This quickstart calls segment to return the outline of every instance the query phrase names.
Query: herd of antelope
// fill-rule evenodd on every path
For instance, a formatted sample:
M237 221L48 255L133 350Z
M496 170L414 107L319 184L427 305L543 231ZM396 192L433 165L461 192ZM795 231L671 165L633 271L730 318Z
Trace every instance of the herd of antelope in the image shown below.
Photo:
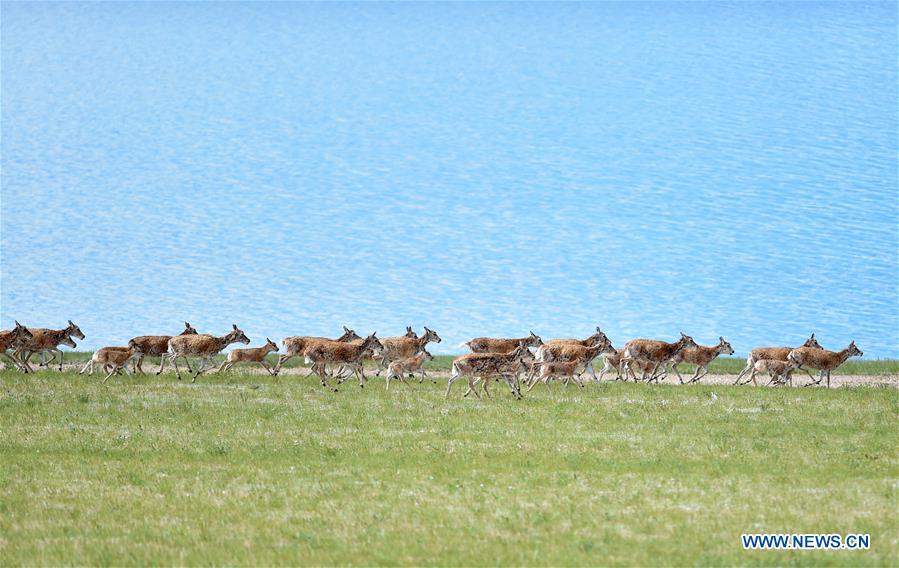
M490 380L502 380L515 398L522 398L522 383L529 391L540 382L549 387L553 378L584 387L582 376L586 373L598 383L606 373L614 371L616 379L658 383L673 370L682 385L686 382L677 367L683 362L697 366L687 383L699 382L709 371L709 364L720 355L734 354L734 350L722 336L714 346L697 345L691 337L683 334L674 342L635 338L617 350L598 326L594 333L583 339L567 338L544 341L534 333L518 338L476 338L458 345L469 348L471 353L454 358L445 396L449 396L453 383L465 376L468 387L463 396L473 393L480 399L479 386L488 397ZM407 377L427 378L423 365L432 359L426 345L442 342L438 334L426 326L421 337L409 326L403 336L378 338L375 332L363 338L347 327L338 338L293 336L282 339L283 354L270 338L263 347L233 349L217 370L223 373L239 363L257 363L274 377L292 357L302 356L323 387L336 392L330 381L340 383L352 376L357 378L361 387L365 386L364 361L374 361L377 376L385 370L387 390L393 378L408 385ZM161 357L158 376L169 362L180 380L182 372L177 360L182 359L194 383L199 375L215 367L213 359L233 343L250 344L250 339L235 325L224 335L201 334L187 322L179 335L150 335L131 338L126 346L104 347L96 351L80 372L91 374L96 366L105 372L104 384L113 374L143 372L142 362L146 356ZM812 334L800 347L759 347L750 351L747 362L734 384L756 383L758 373L769 375L768 385L792 385L792 372L802 369L812 380L809 385L819 385L824 379L829 388L831 372L851 357L864 355L853 342L841 351L824 350ZM0 345L5 360L24 373L32 372L32 357L38 356L41 366L51 366L58 357L59 371L64 367L61 346L76 347L74 339L86 338L78 326L70 320L63 329L29 328L16 321L13 329L0 331ZM597 377L592 362L599 357L605 365ZM270 353L280 353L276 364L270 366L265 360ZM820 371L816 381L808 369Z

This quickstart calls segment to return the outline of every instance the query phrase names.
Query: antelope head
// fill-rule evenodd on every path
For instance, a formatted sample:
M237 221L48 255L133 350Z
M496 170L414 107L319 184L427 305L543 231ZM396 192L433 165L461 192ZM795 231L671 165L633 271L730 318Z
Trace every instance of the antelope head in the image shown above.
M379 354L383 352L384 348L383 346L376 336L376 331L370 335L363 340L362 347L363 351L370 349L376 354Z
M719 336L719 343L718 348L719 354L734 354L734 351L730 343L725 340L723 336Z
M80 329L72 320L68 320L68 325L66 331L68 336L73 336L80 339L85 339L85 336Z
M677 343L677 348L679 352L685 349L698 347L693 338L681 332L680 334L681 336Z
M252 341L244 334L244 332L237 327L236 324L232 324L232 331L225 338L231 343L242 342L240 343L248 344Z
M345 326L343 326L344 333L336 341L347 342L357 340L361 340L362 338L356 334L354 330L350 329Z
M277 344L270 339L266 337L266 343L265 347L268 348L268 351L271 352L273 351L276 352L279 350Z
M33 334L24 326L17 321L15 321L15 326L12 332L12 337L14 342L24 342L29 340L33 338Z
M185 329L179 334L182 335L197 335L198 333L196 329L192 327L190 323L186 322L184 322L185 326Z
M823 349L816 339L813 332L810 337L803 343L802 347L808 347L812 348Z
M544 343L540 337L536 335L533 331L529 331L530 334L524 343L526 347L530 346L537 347L544 345Z
M587 344L592 346L599 345L604 345L610 343L605 333L601 331L600 327L598 325L595 332L587 338Z
M849 354L848 357L859 356L863 356L864 354L855 344L853 340L847 348Z
M425 349L422 349L421 353L423 356L423 361L429 361L433 360L433 355Z
M443 340L439 336L435 331L430 329L425 326L424 328L425 332L424 337L426 339L426 343L431 342L439 343Z
M408 326L407 325L406 330L404 337L409 338L416 339L418 338L417 333L413 330L412 326Z

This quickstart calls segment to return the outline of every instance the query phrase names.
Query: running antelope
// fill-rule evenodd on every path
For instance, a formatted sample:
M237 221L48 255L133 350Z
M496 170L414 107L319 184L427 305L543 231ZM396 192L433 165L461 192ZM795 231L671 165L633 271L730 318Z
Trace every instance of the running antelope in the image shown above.
M621 360L624 353L624 349L615 349L613 348L601 354L601 357L604 362L604 366L596 380L601 382L602 377L611 370L614 369L616 373L616 380L621 380Z
M421 383L423 379L426 375L423 366L425 362L433 360L433 356L425 349L422 349L420 353L412 357L395 360L391 362L388 366L386 377L386 389L389 390L389 383L392 378L401 380L404 384L409 385L404 375L409 374L412 379L416 373L420 375L419 382Z
M28 364L33 354L38 353L42 359L45 353L52 353L50 359L42 362L41 366L50 366L58 353L59 357L59 370L62 371L63 359L63 353L58 347L62 345L76 347L73 337L84 340L85 336L77 325L69 320L66 328L57 330L42 328L29 328L32 338L22 343L21 347L14 352L14 356L18 355L27 372L32 370Z
M268 338L266 338L266 343L263 347L236 349L232 350L217 371L220 372L227 371L237 363L248 362L254 362L258 363L270 374L274 376L276 373L275 369L268 366L265 361L266 356L272 352L278 352L278 345Z
M799 348L785 347L759 347L751 350L747 358L747 364L738 376L734 384L740 384L740 380L747 372L751 372L754 366L755 361L762 359L771 359L775 360L786 361L790 352ZM817 341L814 333L803 343L802 347L823 349ZM813 378L810 372L800 367L811 378ZM748 380L744 384L749 382Z
M92 375L95 366L102 366L103 372L109 372L103 380L104 384L112 375L123 370L127 373L131 374L127 367L127 363L133 358L139 356L141 352L139 347L132 339L127 347L104 347L94 352L90 360L81 370L79 375L88 370L88 375Z
M760 359L755 362L749 379L753 384L757 386L755 378L758 373L766 371L770 378L769 383L784 384L788 382L792 385L792 371L799 367L798 363L790 360L786 361L771 359Z
M521 338L494 338L482 337L473 339L467 342L460 343L459 347L468 346L473 353L510 353L517 350L520 344L524 343L526 347L537 347L542 344L541 338L531 331L529 336Z
M698 366L697 367L694 374L687 383L697 382L702 378L709 373L708 365L721 354L734 354L732 346L719 335L719 344L714 346L707 346L697 345L696 347L685 349L672 357L668 364L678 377L681 384L685 384L683 378L677 369L677 365L684 362Z
M388 367L392 361L409 358L424 350L429 342L440 343L442 340L436 332L424 326L424 334L420 337L410 337L408 334L404 337L390 337L381 339L380 341L384 348L381 356L376 359L379 368L376 375L380 374L381 369ZM411 327L407 329L411 332Z
M362 370L361 360L372 349L381 350L382 346L376 336L376 331L361 341L344 342L338 341L323 341L315 342L303 353L313 364L312 370L319 376L322 386L337 393L337 389L330 386L326 380L332 375L327 371L327 365L338 365L342 368L349 368L360 379L360 387L364 387L365 376Z
M605 333L604 334L597 325L595 333L582 340L574 338L555 339L546 341L544 345L537 350L536 357L537 362L544 360L544 351L551 347L559 345L580 345L586 347L592 347L597 344L608 344L609 340Z
M597 344L592 347L587 347L577 344L556 346L545 354L546 359L534 363L528 386L529 392L537 382L541 381L548 385L551 378L562 378L566 386L572 378L578 386L584 386L580 378L583 373L589 371L594 380L600 382L601 376L597 377L592 367L593 360L599 355L614 354L618 352L607 341L603 344ZM577 370L583 366L583 370Z
M575 361L552 361L550 362L538 362L535 366L538 370L538 372L529 383L527 390L529 393L538 382L542 382L549 387L549 380L556 379L572 380L581 388L585 387L580 379L581 372L577 372L582 363Z
M324 341L333 341L346 342L363 339L355 333L355 331L343 326L344 333L336 339L312 336L293 336L284 338L282 342L285 352L279 356L279 360L275 369L275 375L279 372L285 362L293 357L301 355L310 347L317 342Z
M637 339L627 342L624 348L623 367L624 375L626 380L630 371L629 365L632 360L643 360L654 363L652 374L649 379L650 382L658 380L660 373L658 373L659 367L663 368L666 363L685 349L697 346L692 337L686 335L681 332L681 336L676 342L670 343L662 341L645 339ZM636 373L633 378L636 382Z
M172 338L169 342L169 350L166 356L171 360L174 366L179 380L181 380L181 375L177 363L177 358L182 357L189 362L189 357L199 357L200 361L192 378L192 382L196 382L197 377L208 369L206 367L218 353L230 344L240 342L248 345L251 341L236 325L232 325L232 331L223 336L215 336L206 334L188 335L180 335Z
M515 349L507 353L473 353L461 356L453 360L451 377L449 378L445 398L449 396L452 384L461 377L467 376L469 387L467 392L473 392L480 399L476 386L480 380L484 380L485 393L490 396L486 389L487 381L492 377L498 376L504 380L516 398L521 399L520 388L512 375L524 368L522 361L531 356L526 337Z
M538 353L543 357L537 360L538 365L553 362L576 362L585 366L585 372L589 373L595 381L599 381L593 368L592 362L599 354L611 348L608 338L605 338L599 342L587 347L579 343L569 344L565 343L552 345L548 344L542 346L538 349ZM537 370L537 365L535 365L535 370Z
M142 364L145 356L150 356L163 357L157 375L163 373L165 362L165 356L168 351L169 342L173 336L163 335L149 335L147 336L138 336L131 339L129 343L134 342L134 344L140 348L140 353L138 357L134 359L133 371L143 373ZM185 329L178 335L197 335L198 333L196 329L192 327L190 323L184 321ZM187 371L191 371L190 366Z
M15 351L20 348L30 340L33 336L27 328L16 321L13 330L8 330L0 331L0 351L7 360L12 363L14 367L27 371L14 357L10 357L6 352L11 349Z
M488 386L491 380L499 378L504 380L508 384L512 383L515 389L512 390L513 396L517 391L519 400L521 397L521 385L520 376L525 374L525 384L527 381L527 377L531 376L535 371L536 362L533 354L527 348L522 354L521 358L517 360L507 364L500 365L495 372L489 372L478 375L463 395L463 399L472 393L477 385L483 383L483 388L486 395L490 397Z
M827 381L827 388L830 388L830 380L831 372L845 362L849 357L858 356L863 356L863 352L852 341L846 348L838 352L830 351L818 348L802 347L791 351L787 359L797 364L800 368L806 366L810 368L819 370L819 375L818 379L809 385L819 385L826 375Z
M652 376L656 369L656 364L653 360L639 359L635 359L627 361L628 369L631 371L635 370L641 372L641 381L648 381Z

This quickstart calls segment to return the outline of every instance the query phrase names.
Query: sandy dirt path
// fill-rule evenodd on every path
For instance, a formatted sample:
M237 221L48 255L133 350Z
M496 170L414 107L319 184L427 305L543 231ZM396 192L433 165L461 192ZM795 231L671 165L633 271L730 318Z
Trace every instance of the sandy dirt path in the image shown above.
M870 375L840 375L832 374L831 379L831 388L862 386L879 386L899 388L899 375L892 374ZM229 374L237 374L245 376L265 376L269 374L258 365L243 365L229 371ZM700 384L733 385L737 375L707 375L701 379ZM290 367L282 369L278 376L288 378L302 378L309 374L309 368L303 367ZM793 382L794 388L805 386L812 381L806 375L799 373L794 375ZM450 377L449 371L428 371L428 375L443 383ZM366 368L366 375L370 381L383 382L383 371L381 377L375 376L375 370ZM84 364L64 364L64 370L78 372ZM679 384L676 376L671 375L659 384ZM154 365L149 365L145 363L144 368L147 374L152 375L159 368ZM764 386L768 381L767 376L760 375L757 379L759 386ZM200 378L215 376L215 370L205 372ZM602 382L615 379L607 375ZM165 373L167 376L170 372L168 368ZM183 371L182 376L186 377L187 373ZM689 374L684 376L685 380L689 378ZM309 380L315 380L311 376Z

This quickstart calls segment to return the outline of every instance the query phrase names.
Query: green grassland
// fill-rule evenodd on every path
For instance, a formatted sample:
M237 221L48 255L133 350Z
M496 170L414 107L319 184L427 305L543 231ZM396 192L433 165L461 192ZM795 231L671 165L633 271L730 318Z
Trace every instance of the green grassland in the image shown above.
M497 385L492 400L461 399L461 384L448 401L443 395L445 381L384 389L380 380L327 393L310 377L233 374L202 376L196 385L167 374L110 379L47 371L27 375L4 370L0 374L0 554L3 564L136 564L595 565L650 564L689 565L896 565L899 555L897 425L899 390L894 388L788 389L605 383L584 389L539 387L519 402ZM870 551L742 551L740 536L744 532L870 533Z

